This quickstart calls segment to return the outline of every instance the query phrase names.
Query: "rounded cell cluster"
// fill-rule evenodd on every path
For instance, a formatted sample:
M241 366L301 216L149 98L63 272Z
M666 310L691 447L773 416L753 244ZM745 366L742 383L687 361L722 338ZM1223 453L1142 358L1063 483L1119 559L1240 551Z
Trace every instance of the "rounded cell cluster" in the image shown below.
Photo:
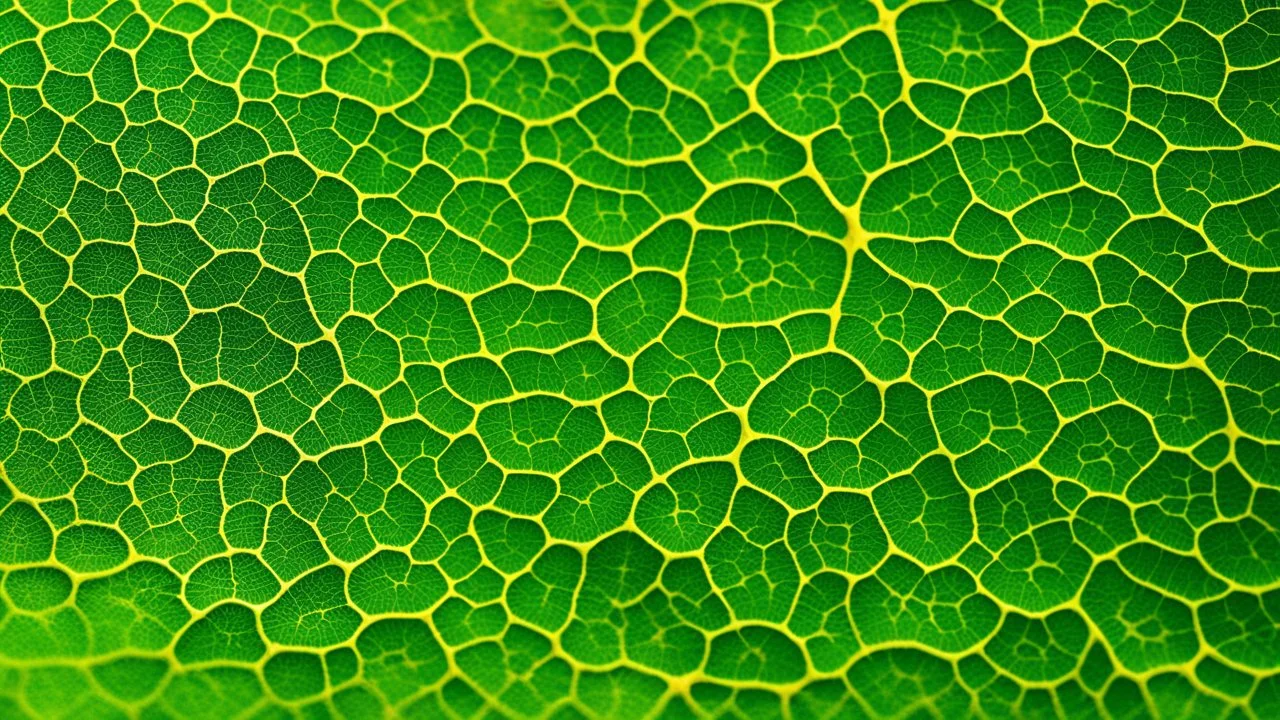
M817 718L1280 718L1280 10L1256 0L3 0L0 14L0 716L7 718Z

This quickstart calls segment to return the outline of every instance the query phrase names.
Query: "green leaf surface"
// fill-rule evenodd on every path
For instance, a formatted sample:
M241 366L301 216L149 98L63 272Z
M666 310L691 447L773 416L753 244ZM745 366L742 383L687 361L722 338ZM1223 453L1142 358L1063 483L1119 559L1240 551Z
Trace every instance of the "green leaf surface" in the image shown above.
M0 12L0 718L792 718L1280 718L1280 10L1267 0L18 0Z

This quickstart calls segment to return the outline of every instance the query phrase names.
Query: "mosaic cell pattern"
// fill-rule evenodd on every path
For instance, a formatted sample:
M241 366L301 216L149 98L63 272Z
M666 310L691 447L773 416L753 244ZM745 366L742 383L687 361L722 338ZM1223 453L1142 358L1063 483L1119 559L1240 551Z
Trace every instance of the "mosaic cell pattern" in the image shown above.
M862 718L1280 718L1280 8L1266 0L2 0L0 33L0 718Z

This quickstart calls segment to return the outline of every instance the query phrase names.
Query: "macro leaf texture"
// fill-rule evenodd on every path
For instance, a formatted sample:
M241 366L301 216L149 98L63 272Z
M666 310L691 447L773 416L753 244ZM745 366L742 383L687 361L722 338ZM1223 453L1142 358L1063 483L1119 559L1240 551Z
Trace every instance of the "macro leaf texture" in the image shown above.
M1280 686L1280 10L1269 0L0 0L0 718L584 718L1279 718Z

